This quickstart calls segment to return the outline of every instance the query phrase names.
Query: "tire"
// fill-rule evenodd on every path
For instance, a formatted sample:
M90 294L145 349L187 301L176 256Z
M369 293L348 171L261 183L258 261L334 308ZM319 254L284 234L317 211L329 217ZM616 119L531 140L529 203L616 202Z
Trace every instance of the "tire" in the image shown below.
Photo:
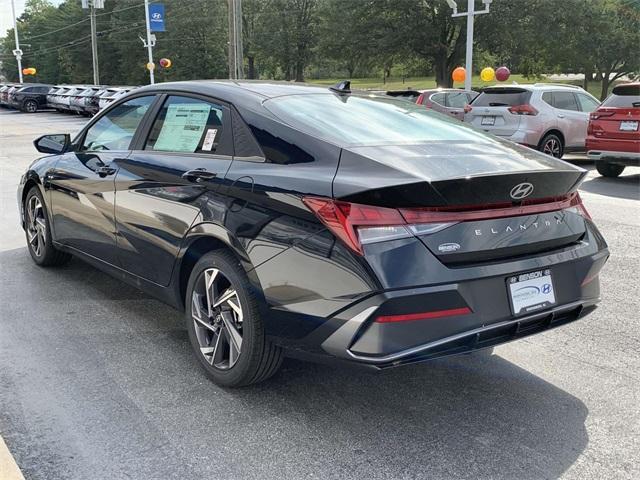
M55 248L53 244L46 206L38 186L34 186L29 191L26 197L24 205L25 225L25 231L29 253L36 264L43 267L58 266L65 264L71 259L71 255Z
M21 110L26 113L36 113L38 109L38 102L32 99L30 99L23 102Z
M539 151L543 152L556 158L562 158L564 151L564 146L559 136L553 133L548 133L542 140L539 145Z
M203 255L193 268L188 284L185 302L185 310L188 333L195 355L209 377L217 384L224 387L240 387L260 382L272 376L280 368L283 357L282 349L274 345L266 338L264 326L259 310L259 305L250 283L243 269L233 254L226 250L216 250ZM228 298L215 307L215 303L224 299Z
M625 170L625 166L621 165L613 164L601 161L597 161L596 164L597 171L603 176L612 178L617 177Z

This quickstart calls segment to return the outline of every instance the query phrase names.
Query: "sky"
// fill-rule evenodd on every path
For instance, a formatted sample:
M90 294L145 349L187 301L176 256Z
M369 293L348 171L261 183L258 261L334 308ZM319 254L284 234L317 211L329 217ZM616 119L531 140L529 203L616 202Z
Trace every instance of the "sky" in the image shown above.
M11 0L0 0L0 37L5 36L6 30L13 27L13 22L11 6ZM25 0L15 0L16 16L18 17L23 13L24 9ZM64 0L49 0L55 5L59 5ZM81 0L78 0L79 3Z

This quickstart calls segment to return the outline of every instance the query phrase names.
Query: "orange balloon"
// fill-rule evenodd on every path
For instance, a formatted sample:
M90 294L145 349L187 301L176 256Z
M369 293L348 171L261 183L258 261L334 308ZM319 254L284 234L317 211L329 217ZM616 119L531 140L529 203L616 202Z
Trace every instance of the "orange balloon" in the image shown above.
M466 71L464 67L458 67L453 70L452 74L452 78L454 82L464 82L466 77Z
M29 69L27 68L23 68L22 70L22 74L25 75L29 75Z

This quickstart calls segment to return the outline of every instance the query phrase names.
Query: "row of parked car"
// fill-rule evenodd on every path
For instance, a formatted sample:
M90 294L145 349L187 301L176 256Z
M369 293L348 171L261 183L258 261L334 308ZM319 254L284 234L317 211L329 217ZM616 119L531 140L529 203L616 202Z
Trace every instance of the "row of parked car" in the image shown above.
M434 110L444 113L484 131L543 152L558 158L569 152L586 151L589 158L596 161L597 170L602 175L612 177L620 175L626 166L640 166L640 82L617 85L602 103L581 87L564 84L537 83L530 85L513 85L488 87L479 92L469 92L457 89L414 90L386 92L392 96L401 97Z
M0 84L0 107L13 108L29 113L34 113L41 109L53 109L62 113L75 113L89 116L93 115L106 106L136 87L124 86L113 87L109 86L81 85L60 85L30 84Z

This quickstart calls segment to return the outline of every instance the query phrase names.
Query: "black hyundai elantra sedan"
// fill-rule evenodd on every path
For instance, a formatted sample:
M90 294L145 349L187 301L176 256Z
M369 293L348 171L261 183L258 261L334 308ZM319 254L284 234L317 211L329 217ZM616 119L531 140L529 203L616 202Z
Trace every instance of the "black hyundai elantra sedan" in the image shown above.
M49 154L33 162L19 184L18 201L30 255L39 266L61 265L73 255L185 312L187 329L196 357L213 380L223 386L241 386L264 380L277 372L284 355L354 363L378 369L483 349L572 322L592 311L599 300L598 274L608 257L608 247L583 205L577 190L586 171L532 150L483 133L457 121L400 100L350 90L347 82L331 88L294 84L217 81L194 81L147 86L121 98L89 122L72 141L67 134L43 136L34 142L39 152Z

